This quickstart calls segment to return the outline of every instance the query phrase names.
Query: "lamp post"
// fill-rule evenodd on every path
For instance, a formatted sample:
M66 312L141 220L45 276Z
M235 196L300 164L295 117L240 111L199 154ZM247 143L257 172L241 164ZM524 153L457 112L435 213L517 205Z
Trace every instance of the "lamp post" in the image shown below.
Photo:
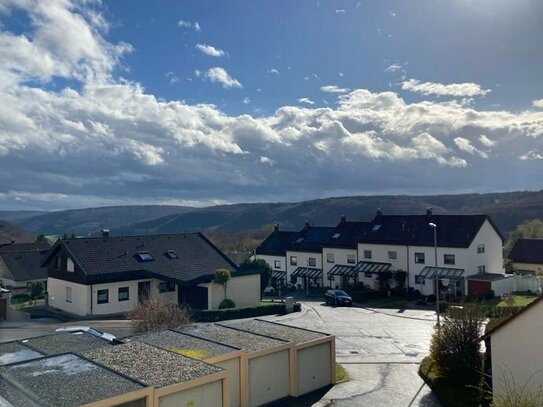
M439 296L439 284L438 273L437 266L438 268L437 245L437 224L433 223L429 223L429 226L433 229L434 241L435 263L435 270L434 274L435 282L436 307L437 323L437 327L440 328L440 319Z

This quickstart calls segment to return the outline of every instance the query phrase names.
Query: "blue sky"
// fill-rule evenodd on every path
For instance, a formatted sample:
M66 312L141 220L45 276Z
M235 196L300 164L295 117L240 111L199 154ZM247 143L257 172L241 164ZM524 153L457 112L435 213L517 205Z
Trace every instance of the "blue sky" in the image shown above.
M199 205L236 202L289 201L341 195L455 193L539 189L543 155L543 3L536 0L364 1L130 1L4 0L0 2L0 209L56 209L105 205L157 203Z

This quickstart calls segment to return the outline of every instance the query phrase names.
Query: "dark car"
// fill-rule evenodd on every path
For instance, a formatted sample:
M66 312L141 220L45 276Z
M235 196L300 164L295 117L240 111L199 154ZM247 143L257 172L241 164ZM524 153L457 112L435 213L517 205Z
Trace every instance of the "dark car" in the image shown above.
M326 304L329 304L337 306L345 305L348 306L352 306L352 298L348 294L341 290L328 290L325 295L325 300Z

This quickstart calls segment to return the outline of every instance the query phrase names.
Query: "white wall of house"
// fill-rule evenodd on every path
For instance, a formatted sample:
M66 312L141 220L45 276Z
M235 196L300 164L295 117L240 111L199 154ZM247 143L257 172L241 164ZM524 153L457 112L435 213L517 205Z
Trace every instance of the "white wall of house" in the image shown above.
M287 264L286 268L287 272L287 283L291 283L291 274L299 267L307 267L311 268L322 269L323 265L322 258L322 252L320 253L303 252L287 251L286 256L286 260ZM291 256L295 256L297 265L291 264ZM309 266L310 258L315 259L315 266ZM298 278L297 284L303 284L302 278ZM323 277L325 283L326 277L324 274Z
M491 337L492 376L494 397L504 392L504 377L513 378L520 387L526 385L528 391L535 390L543 386L543 352L538 351L543 340L543 302L539 301L536 305L530 308L495 332Z
M477 266L484 265L487 273L493 273L506 274L503 265L503 250L502 242L499 236L488 220L485 221L469 248L468 257L468 269L465 270L470 274L477 274ZM477 253L477 247L480 245L484 245L484 253Z
M235 302L237 308L238 307L257 306L260 301L260 274L254 274L252 275L233 277L227 284L227 297ZM223 286L213 283L207 283L201 284L199 286L208 288L208 309L217 309L219 305L224 299L224 291Z
M163 303L173 303L177 304L177 286L175 286L175 291L160 293L158 285L162 280L154 279L147 279L108 283L104 284L84 285L54 278L48 278L49 306L57 308L70 313L80 315L102 315L129 312L137 305L138 299L138 282L150 281L150 296ZM129 300L119 301L119 287L128 287L129 291ZM100 290L108 290L108 303L98 303L98 295ZM71 287L71 302L67 301L67 287ZM91 286L92 288L92 307L91 304Z
M515 278L512 275L508 277L503 279L497 280L491 282L491 286L493 291L496 296L500 296L504 294L512 292L514 287L514 282Z
M286 271L286 263L285 256L279 256L261 255L257 254L253 257L256 259L261 260L265 260L272 270L277 271Z
M322 255L323 267L323 275L324 285L331 287L342 287L342 278L339 276L334 276L332 280L328 280L328 272L336 265L356 266L357 260L357 249L348 249L338 248L324 247ZM348 263L348 257L350 256L354 257L354 263ZM329 262L329 257L332 254L334 262Z

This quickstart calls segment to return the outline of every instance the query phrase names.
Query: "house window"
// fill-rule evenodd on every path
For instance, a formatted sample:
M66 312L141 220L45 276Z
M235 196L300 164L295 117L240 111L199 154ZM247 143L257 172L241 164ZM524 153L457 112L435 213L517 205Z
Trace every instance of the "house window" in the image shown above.
M414 253L414 257L416 265L417 264L425 264L425 254L423 253Z
M478 244L476 250L478 254L485 253L485 246L484 244L480 244L479 246Z
M335 261L334 253L327 253L327 263L334 263Z
M415 284L425 285L425 278L423 276L417 275L415 277Z
M55 258L55 268L57 269L61 269L61 259L60 255Z
M104 289L102 290L98 290L97 293L97 304L104 304L109 302L109 291L108 289Z
M444 264L449 265L454 265L455 263L455 255L453 254L444 254Z
M129 287L119 287L118 290L118 301L125 301L129 300Z
M373 276L371 272L365 272L364 275L366 278L372 278Z
M175 291L175 283L169 282L160 282L158 286L159 290L160 293L171 292Z
M485 265L479 265L481 266L477 266L478 274L482 274L486 273L486 269Z
M356 258L355 260L355 256L354 254L350 254L348 255L347 256L347 263L350 264L355 264Z
M316 258L312 257L309 257L308 260L308 266L311 267L316 267Z
M371 259L372 257L372 251L370 250L364 250L363 255L364 253L364 258L367 259Z
M279 269L281 268L281 261L279 260L275 260L274 263L274 268Z
M67 286L66 289L66 302L71 303L72 301L72 287Z
M67 271L70 272L74 272L74 265L73 261L69 258L67 258Z
M297 265L297 256L290 256L290 265L295 266Z
M397 260L397 251L388 251L388 259L391 260Z

